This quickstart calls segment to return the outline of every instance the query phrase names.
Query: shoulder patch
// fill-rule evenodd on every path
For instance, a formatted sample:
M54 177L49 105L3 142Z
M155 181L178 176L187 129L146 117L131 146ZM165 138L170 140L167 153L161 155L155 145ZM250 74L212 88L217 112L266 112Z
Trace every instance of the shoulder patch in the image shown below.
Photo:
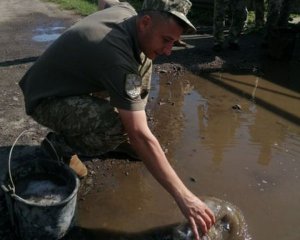
M142 80L140 76L136 74L128 74L126 75L125 86L125 90L127 95L132 99L134 99L138 97L141 93Z

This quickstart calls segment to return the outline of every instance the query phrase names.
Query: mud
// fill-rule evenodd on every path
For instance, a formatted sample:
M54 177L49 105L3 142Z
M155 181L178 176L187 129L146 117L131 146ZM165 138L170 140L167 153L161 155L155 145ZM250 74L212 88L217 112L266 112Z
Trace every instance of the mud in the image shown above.
M299 108L300 92L299 76L300 62L300 45L298 33L291 58L282 62L266 58L266 52L261 47L262 33L258 32L241 36L241 51L231 51L227 49L217 54L211 50L213 42L208 26L199 26L200 32L196 35L183 36L183 40L189 44L187 48L174 47L172 55L168 57L162 57L155 61L151 94L147 108L148 121L152 130L159 140L172 165L189 188L198 195L213 196L227 201L239 207L244 215L252 238L257 240L274 239L299 239L298 222L299 195L300 177L300 112ZM64 239L160 239L184 221L174 201L158 184L147 171L141 162L133 162L121 155L107 155L97 159L84 159L89 171L88 177L82 180L78 198L77 227ZM10 147L18 135L25 129L32 129L35 133L30 133L23 137L13 152L13 162L26 161L34 159L46 159L39 146L48 129L39 126L25 114L22 94L17 84L25 72L57 35L80 18L71 12L62 11L55 5L35 0L9 0L0 2L0 96L0 177L4 176ZM3 197L1 194L1 216L8 218L2 203Z

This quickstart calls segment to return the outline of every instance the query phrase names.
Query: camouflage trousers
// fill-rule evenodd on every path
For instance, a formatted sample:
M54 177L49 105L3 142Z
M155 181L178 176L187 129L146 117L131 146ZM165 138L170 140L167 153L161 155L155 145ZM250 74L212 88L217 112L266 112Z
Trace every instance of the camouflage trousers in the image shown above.
M125 132L118 113L115 108L111 106L108 100L88 95L83 96L59 97L50 98L42 101L36 108L32 116L33 119L39 123L51 129L58 134L60 145L65 144L65 149L73 149L78 155L93 156L100 155L113 150L121 144L122 142L127 141L127 135Z
M254 0L255 17L255 26L257 27L261 27L263 26L265 21L264 18L265 7L264 4L264 0Z
M291 7L293 1L291 0L269 0L268 3L268 9L266 27L267 27L267 31L275 27L286 27L288 22L289 15Z
M229 31L229 41L234 43L238 43L239 38L242 31L245 25L247 17L248 12L246 6L245 0L214 0L214 17L213 32L215 44L222 44L224 41L224 30L226 13L226 9L230 10L229 11L231 23Z

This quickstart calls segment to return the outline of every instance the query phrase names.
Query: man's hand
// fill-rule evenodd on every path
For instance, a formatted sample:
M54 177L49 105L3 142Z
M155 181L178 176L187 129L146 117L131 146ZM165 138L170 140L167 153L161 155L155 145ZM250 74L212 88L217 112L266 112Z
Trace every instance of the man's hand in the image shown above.
M212 211L207 207L205 203L201 201L201 200L191 193L190 194L182 199L178 200L177 203L182 212L189 222L195 238L196 240L200 240L200 234L198 230L198 228L200 228L203 235L205 235L213 224L215 223L215 217Z

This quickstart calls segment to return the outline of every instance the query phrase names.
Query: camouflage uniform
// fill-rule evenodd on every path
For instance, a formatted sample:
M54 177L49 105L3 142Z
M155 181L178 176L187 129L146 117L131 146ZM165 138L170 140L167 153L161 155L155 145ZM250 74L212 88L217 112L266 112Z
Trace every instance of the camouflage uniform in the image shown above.
M168 12L175 16L184 22L187 28L186 30L185 28L185 32L190 32L188 33L196 32L196 29L192 23L188 20L186 16L192 6L192 3L188 0L145 0L142 6L142 10L156 10Z
M265 12L264 0L254 0L255 17L255 26L258 27L262 27L264 24L264 10Z
M99 155L113 150L123 142L127 140L127 135L124 133L122 124L120 120L119 115L114 107L112 107L108 100L97 97L87 95L85 96L77 96L60 98L56 97L45 100L37 106L32 117L41 124L48 127L60 135L59 144L64 148L66 152L70 152L74 151L80 155L91 156Z
M292 0L269 0L268 3L268 9L266 26L267 30L268 31L275 27L286 27L288 22L289 14L291 8Z
M238 43L239 37L244 27L248 12L246 7L245 0L215 0L214 3L214 32L213 32L215 44L219 44L222 45L224 41L224 36L225 14L225 10L228 5L231 16L231 25L229 31L229 42Z
M277 59L289 59L292 54L295 42L296 37L296 33L290 28L288 28L288 22L289 16L293 2L292 0L269 0L268 5L268 9L266 26L265 33L263 41L262 46L268 49L267 54L271 57Z

